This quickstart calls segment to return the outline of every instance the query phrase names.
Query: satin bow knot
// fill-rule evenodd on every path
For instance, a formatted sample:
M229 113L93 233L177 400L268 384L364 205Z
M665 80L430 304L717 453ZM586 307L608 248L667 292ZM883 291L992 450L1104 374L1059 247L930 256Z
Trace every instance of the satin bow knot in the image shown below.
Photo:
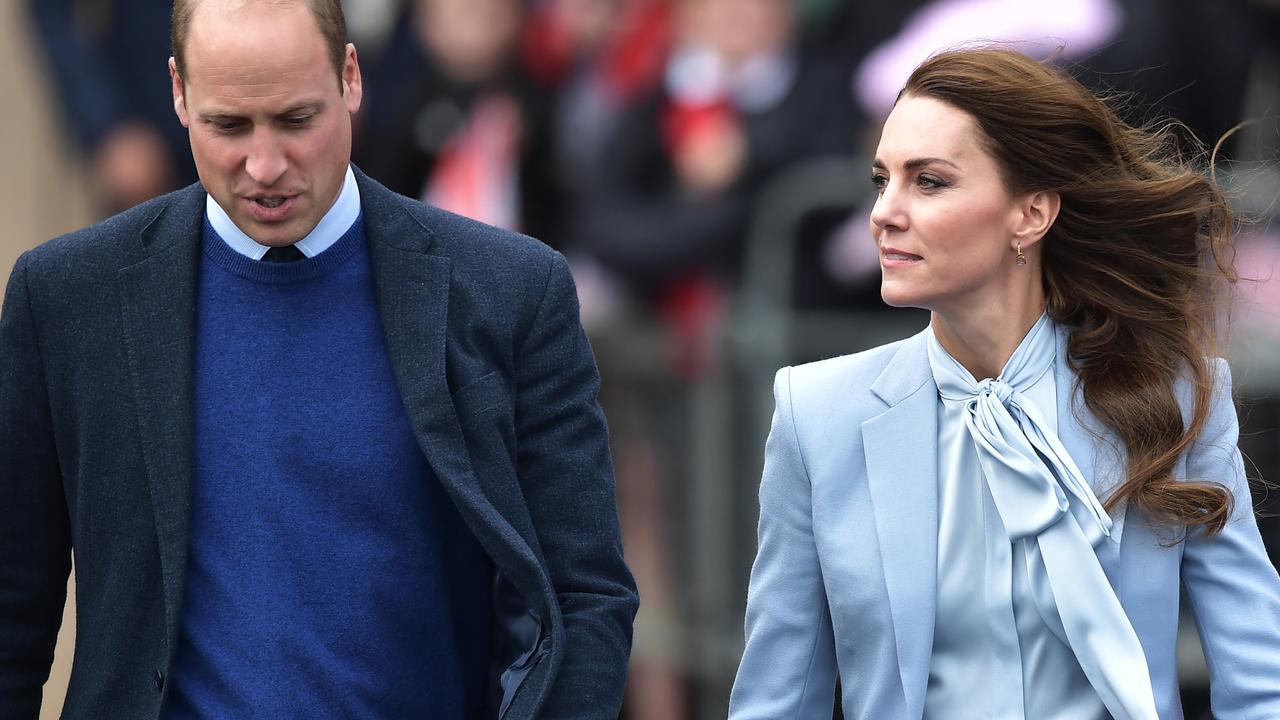
M978 398L987 397L993 397L1004 406L1013 396L1014 390L1009 384L998 379L990 378L986 378L979 382L977 386L977 397L970 403L976 403Z
M941 397L965 402L965 424L976 446L978 460L991 497L1010 543L1023 543L1026 571L1035 604L1048 629L1073 650L1082 670L1112 716L1120 720L1158 720L1144 650L1100 564L1099 553L1118 554L1118 543L1110 539L1112 520L1059 439L1054 426L1043 417L1033 401L1025 395L1053 366L1058 348L1056 327L1046 314L1030 329L997 378L978 381L932 337L929 346L930 362Z

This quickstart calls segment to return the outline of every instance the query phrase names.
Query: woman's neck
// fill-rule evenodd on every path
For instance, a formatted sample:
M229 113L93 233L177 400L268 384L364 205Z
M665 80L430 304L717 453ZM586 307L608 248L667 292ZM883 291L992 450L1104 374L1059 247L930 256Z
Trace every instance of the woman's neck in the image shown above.
M932 312L931 324L935 335L943 348L978 380L997 377L1015 350L1044 312L1045 305L1042 298L1038 301L1010 307L990 307L983 311L945 314L937 311Z

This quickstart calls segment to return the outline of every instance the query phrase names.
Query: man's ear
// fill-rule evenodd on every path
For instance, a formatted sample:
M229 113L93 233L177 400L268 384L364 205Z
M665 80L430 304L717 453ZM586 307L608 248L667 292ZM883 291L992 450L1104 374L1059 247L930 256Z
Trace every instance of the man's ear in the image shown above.
M1015 222L1013 238L1024 249L1031 247L1040 241L1047 233L1057 218L1061 203L1060 194L1043 190L1026 194L1019 205L1019 214Z
M171 82L174 109L177 116L182 125L189 128L189 118L185 100L185 86L182 78L177 69L175 57L170 57L168 61L168 66Z
M344 64L341 78L343 97L349 113L355 114L361 106L363 89L361 72L358 61L358 55L354 44L349 43L345 46L344 59Z

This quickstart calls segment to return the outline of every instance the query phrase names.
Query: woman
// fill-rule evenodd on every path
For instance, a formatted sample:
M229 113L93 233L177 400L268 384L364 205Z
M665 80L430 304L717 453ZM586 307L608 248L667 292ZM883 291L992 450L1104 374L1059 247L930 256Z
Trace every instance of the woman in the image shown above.
M938 54L914 71L885 125L872 172L879 195L870 222L880 250L885 302L930 309L931 327L913 338L858 354L780 371L760 498L759 547L748 596L746 646L731 699L730 718L830 718L837 674L848 718L1180 718L1174 659L1181 583L1187 590L1210 667L1214 714L1220 718L1280 718L1280 582L1262 547L1236 442L1238 430L1226 364L1212 358L1214 290L1234 274L1227 259L1232 222L1218 187L1179 159L1168 134L1129 128L1081 84L1009 50L967 50Z

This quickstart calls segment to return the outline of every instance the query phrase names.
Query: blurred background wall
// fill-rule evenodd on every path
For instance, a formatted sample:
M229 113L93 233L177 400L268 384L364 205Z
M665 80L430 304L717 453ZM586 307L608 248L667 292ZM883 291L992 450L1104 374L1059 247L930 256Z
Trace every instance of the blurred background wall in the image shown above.
M1240 209L1259 221L1241 235L1240 267L1247 277L1271 278L1280 255L1273 218L1277 211L1280 5L1276 0L908 0L891 4L843 0L344 0L366 80L365 106L357 120L356 163L393 189L492 223L527 231L564 252L572 265L604 382L600 396L610 422L626 551L643 595L625 716L637 720L723 717L741 643L746 581L754 551L757 488L774 371L783 365L851 352L911 334L927 320L923 314L884 308L878 297L878 263L865 218L874 194L867 177L880 123L910 69L933 50L976 38L1018 41L1029 54L1055 57L1095 88L1126 92L1130 120L1176 117L1208 144L1245 118L1255 119L1226 144L1219 170ZM0 13L0 97L6 101L0 134L0 280L23 249L195 178L182 130L170 113L166 72L168 4L157 0L10 0ZM1260 476L1280 481L1280 286L1265 281L1244 286L1230 355L1244 402L1244 446ZM1189 626L1179 654L1188 718L1207 717L1205 669ZM69 670L71 603L43 717L57 717ZM1263 519L1274 559L1280 537L1274 518Z
M83 225L93 218L86 186L73 149L68 147L61 131L60 109L52 104L44 63L35 53L21 3L0 3L0 65L8 69L0 78L0 97L6 98L0 144L0 215L5 219L6 231L0 238L0 277L6 278L18 254L52 236Z

